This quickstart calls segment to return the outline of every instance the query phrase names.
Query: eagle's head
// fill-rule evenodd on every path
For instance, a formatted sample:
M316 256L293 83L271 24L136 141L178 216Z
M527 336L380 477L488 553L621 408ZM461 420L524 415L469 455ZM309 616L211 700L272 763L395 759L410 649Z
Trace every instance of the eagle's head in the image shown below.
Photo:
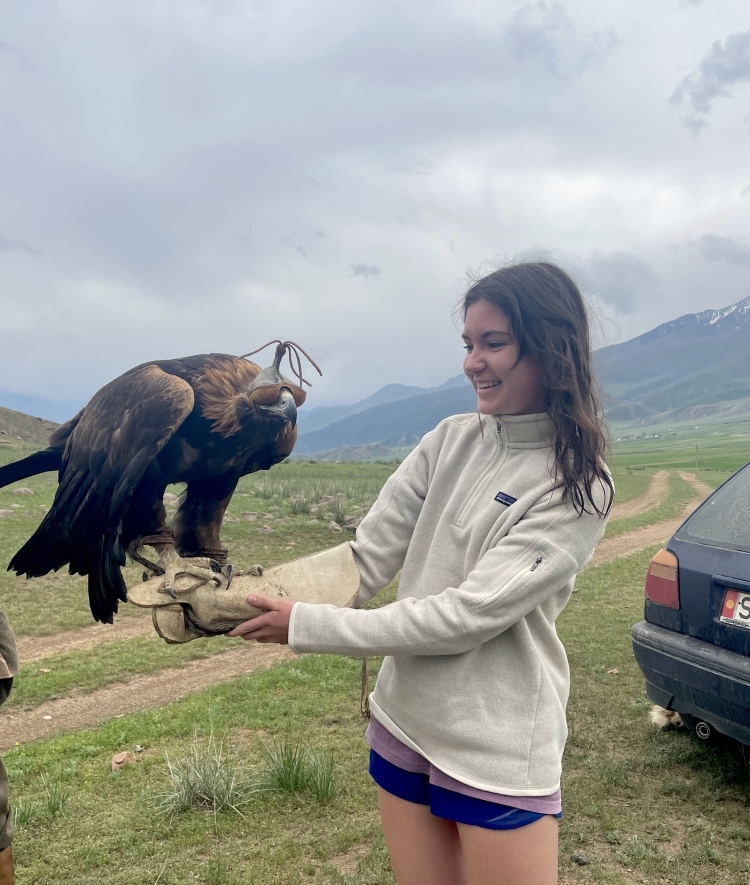
M272 365L261 370L250 383L246 390L247 397L254 407L270 418L288 422L295 428L297 419L297 408L303 404L306 398L306 393L300 386L284 376L280 370L280 363L287 350L283 344L278 344Z

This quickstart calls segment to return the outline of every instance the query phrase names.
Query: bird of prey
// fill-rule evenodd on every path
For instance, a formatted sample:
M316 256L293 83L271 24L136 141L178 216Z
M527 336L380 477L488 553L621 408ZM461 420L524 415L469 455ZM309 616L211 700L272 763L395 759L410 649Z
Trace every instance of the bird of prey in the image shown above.
M111 624L120 600L126 601L126 588L120 569L126 563L126 553L164 578L163 589L172 594L175 576L183 572L208 580L222 569L232 579L219 535L224 514L240 477L273 466L289 456L296 440L296 411L306 398L299 350L320 370L298 344L278 341L272 365L262 370L245 355L206 354L149 362L133 368L103 387L76 416L58 428L49 439L49 447L0 469L0 487L41 472L59 470L59 481L54 503L31 538L14 556L8 568L28 577L42 576L67 564L71 574L87 575L90 607L95 620ZM172 524L167 524L163 498L167 485L186 482L187 488ZM297 381L291 381L280 373L280 364L286 353ZM144 558L142 546L153 546L159 558L156 564Z

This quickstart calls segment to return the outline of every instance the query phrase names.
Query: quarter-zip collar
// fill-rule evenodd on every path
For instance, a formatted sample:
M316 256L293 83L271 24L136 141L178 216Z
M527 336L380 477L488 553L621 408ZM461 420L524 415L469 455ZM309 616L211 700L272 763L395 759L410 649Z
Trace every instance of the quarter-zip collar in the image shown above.
M554 443L554 425L547 412L527 415L486 416L486 425L490 429L496 430L499 444L504 447L523 449L531 449L549 447Z

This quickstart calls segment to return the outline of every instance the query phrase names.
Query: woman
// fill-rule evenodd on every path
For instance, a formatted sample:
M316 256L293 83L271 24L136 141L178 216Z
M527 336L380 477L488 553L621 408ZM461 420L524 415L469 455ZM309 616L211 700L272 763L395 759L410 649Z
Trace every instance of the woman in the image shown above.
M463 298L465 371L477 393L478 413L448 418L427 434L388 481L351 544L361 575L358 603L366 602L402 571L395 603L369 611L249 597L249 602L268 611L232 631L250 640L287 643L296 651L385 657L371 701L371 774L377 782L382 823L398 885L551 885L556 882L561 759L567 732L565 714L569 685L567 660L554 623L570 597L576 573L587 563L604 531L614 489L602 457L605 442L591 375L589 335L585 304L573 280L550 263L523 263L501 269L474 283Z

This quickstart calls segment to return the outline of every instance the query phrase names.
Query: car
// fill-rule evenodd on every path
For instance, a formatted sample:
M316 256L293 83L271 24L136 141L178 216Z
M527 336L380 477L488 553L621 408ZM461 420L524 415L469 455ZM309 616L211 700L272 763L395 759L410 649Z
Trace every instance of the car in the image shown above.
M633 654L645 678L647 696L657 705L680 714L683 721L702 741L709 741L722 734L750 746L750 464L744 466L715 491L683 522L665 547L650 562L646 576L644 620L632 626Z

